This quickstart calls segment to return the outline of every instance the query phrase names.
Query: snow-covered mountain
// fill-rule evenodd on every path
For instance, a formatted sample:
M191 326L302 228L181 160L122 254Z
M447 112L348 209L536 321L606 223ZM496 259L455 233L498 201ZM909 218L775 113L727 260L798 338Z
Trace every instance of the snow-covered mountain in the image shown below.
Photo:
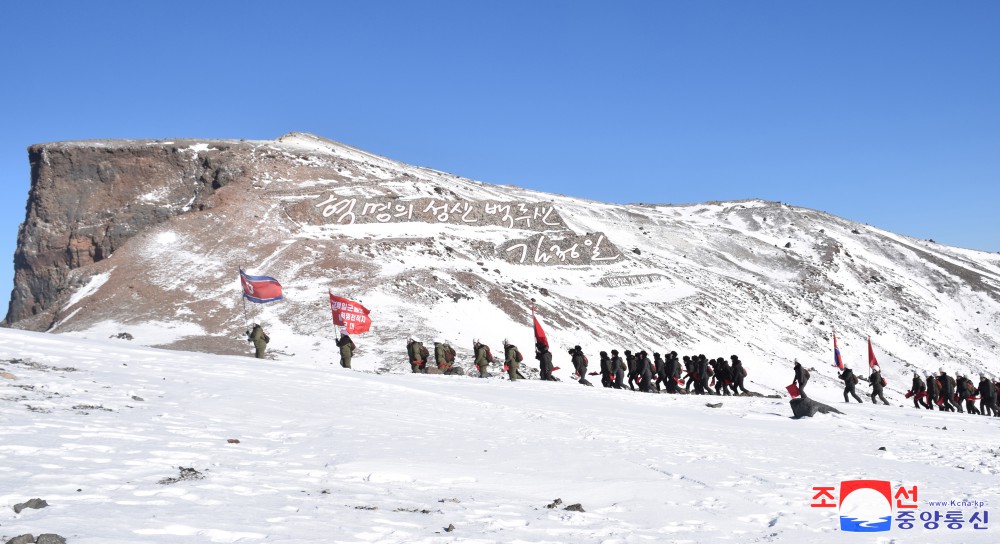
M844 413L793 420L786 399L647 395L572 383L470 379L458 376L375 374L316 364L302 358L258 362L249 358L152 349L112 339L83 340L76 337L0 329L0 542L24 534L61 534L69 544L188 543L995 543L1000 452L994 442L1000 419L868 404L837 405ZM894 494L892 508L882 499L881 510L846 501L839 513L862 517L891 510L896 516L913 511L914 525L870 535L839 530L838 508L810 505L837 501L842 482L863 479L888 481ZM46 501L45 509L11 509L32 499ZM834 500L818 497L815 488L827 487ZM899 496L897 490L915 488L917 497Z
M945 246L898 235L813 210L765 201L714 202L690 205L617 205L488 184L401 163L315 136L293 133L272 141L103 141L42 144L31 148L33 180L27 218L20 232L14 295L6 323L12 327L101 338L128 332L136 344L223 354L250 353L243 334L248 319L262 322L272 339L269 350L274 359L324 365L337 359L327 291L360 301L372 311L373 331L357 338L356 369L403 371L407 336L447 340L459 351L459 364L469 368L472 340L476 337L498 349L504 337L519 345L531 361L531 301L550 336L557 365L570 369L565 349L579 343L595 365L597 351L613 348L726 356L739 353L748 368L751 386L764 394L779 391L791 380L790 361L796 357L817 369L813 380L820 389L837 387L832 361L832 332L836 333L847 364L865 370L870 335L893 395L906 390L913 369L997 373L1000 350L1000 255ZM243 311L237 274L238 267L282 281L286 300Z

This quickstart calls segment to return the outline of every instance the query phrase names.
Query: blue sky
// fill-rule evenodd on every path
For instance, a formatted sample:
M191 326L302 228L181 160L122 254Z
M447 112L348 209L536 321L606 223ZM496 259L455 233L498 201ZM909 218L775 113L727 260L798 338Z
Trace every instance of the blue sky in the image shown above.
M1000 252L1000 1L678 1L640 2L530 1L175 2L15 2L0 7L0 188L0 299L11 291L14 249L30 182L26 147L33 143L73 139L181 137L271 139L291 131L311 132L400 160L478 179L612 202L680 203L761 197L826 211L907 235L970 248Z

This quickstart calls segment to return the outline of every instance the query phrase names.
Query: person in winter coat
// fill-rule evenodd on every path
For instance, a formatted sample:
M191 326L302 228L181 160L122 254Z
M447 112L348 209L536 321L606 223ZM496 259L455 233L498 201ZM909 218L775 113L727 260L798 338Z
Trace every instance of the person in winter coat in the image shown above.
M974 414L979 416L981 412L975 407L975 397L979 389L973 384L971 380L967 378L963 375L961 384L959 387L959 395L960 399L964 400L966 404L966 412L971 415Z
M943 411L958 411L954 404L955 387L955 383L954 379L947 375L942 367L939 371L939 380L942 386L940 397Z
M805 369L795 358L793 367L795 372L792 384L797 384L801 398L808 398L804 390L805 387L810 377L808 369Z
M634 356L630 350L625 350L624 353L627 367L627 371L628 383L631 390L635 392L635 378L636 356Z
M743 364L737 355L732 355L731 358L732 363L731 367L733 376L733 388L734 394L740 394L739 390L742 389L742 393L748 393L744 385L744 381L746 374Z
M686 382L685 387L685 392L690 394L691 388L695 383L697 373L695 364L689 355L685 355L683 358L685 377L684 378Z
M673 394L679 393L677 381L680 374L678 361L676 352L672 352L666 356L664 367L664 375L660 379L665 382L665 388L668 393Z
M926 397L926 387L918 372L914 372L910 393L911 392L914 403L914 407L918 409L922 407L927 407L925 400L921 397Z
M411 373L425 373L426 356L427 350L419 340L414 337L410 337L407 344L407 353L409 362L411 366Z
M338 340L336 345L339 347L340 355L340 363L343 368L351 369L351 360L356 347L349 335L344 332Z
M437 340L434 344L434 358L440 374L462 374L461 370L456 368L454 364L456 353L449 343L442 340Z
M606 351L602 351L599 353L600 357L600 372L602 385L606 388L612 387L612 382L613 380L611 366L611 360Z
M844 396L845 402L849 403L848 394L852 395L857 401L859 403L863 402L857 394L855 390L855 387L858 382L858 378L850 368L845 365L844 370L837 375L845 383Z
M583 354L581 346L577 345L573 349L569 350L573 366L580 378L578 383L589 386L593 385L586 379L588 363L586 356Z
M697 367L701 389L701 394L714 394L711 388L710 383L714 371L708 361L708 360L704 354L699 354Z
M873 403L876 403L876 395L885 405L889 405L883 394L884 385L879 366L874 366L868 380L872 388L871 399Z
M985 374L981 374L978 390L980 398L980 411L982 415L991 415L996 416L1000 415L1000 411L997 404L997 391L992 381L987 378Z
M474 342L474 363L479 373L479 378L485 378L489 377L488 368L489 364L494 362L494 359L488 346L476 339Z
M540 368L540 379L546 381L559 381L552 374L553 368L552 359L552 355L545 344L541 342L536 342L536 358L539 362Z
M260 359L265 358L265 352L266 346L269 342L269 337L260 324L254 323L251 331L247 332L248 341L253 343L255 350L255 358Z
M927 373L925 381L927 394L926 399L926 403L925 405L927 409L932 410L936 405L940 410L944 410L939 403L941 391L940 383L932 373Z
M523 357L516 346L508 342L505 338L503 342L505 353L505 359L504 366L508 373L509 378L512 382L518 379L524 379L524 377L519 371L519 365Z
M956 384L955 389L955 396L958 400L954 402L959 413L963 413L962 401L967 401L968 396L966 389L966 384L967 380L960 372L956 372L955 380Z
M654 373L653 377L654 381L654 385L657 392L661 392L661 384L665 386L666 374L666 364L659 352L654 352L654 356L653 365Z
M730 396L730 389L732 389L735 394L735 389L732 372L732 369L724 358L721 357L716 360L716 394L719 394L720 389L725 396Z
M624 385L625 381L626 366L625 364L619 355L618 350L613 349L611 352L611 363L612 373L614 378L613 385L616 389L622 389Z
M640 392L650 392L654 391L652 382L653 378L652 363L649 358L647 352L641 351L636 357L636 375L635 380L639 387Z

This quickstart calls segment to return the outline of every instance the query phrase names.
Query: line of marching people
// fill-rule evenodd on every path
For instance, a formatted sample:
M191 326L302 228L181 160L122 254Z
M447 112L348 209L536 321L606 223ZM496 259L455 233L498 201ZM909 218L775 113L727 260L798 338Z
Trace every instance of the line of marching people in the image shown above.
M933 409L936 405L938 410L963 413L962 402L965 401L965 413L1000 417L1000 409L997 404L997 400L1000 395L1000 383L993 382L984 374L980 374L978 383L959 372L955 377L949 376L942 367L937 376L928 372L923 380L918 372L914 373L911 389L907 393L906 398L913 398L915 408ZM979 400L979 409L974 403Z
M600 372L588 373L589 361L579 344L567 351L575 372L573 377L582 385L592 386L587 375L600 375L603 387L622 389L627 387L633 391L679 393L683 385L684 393L690 393L693 387L695 394L736 395L748 392L743 383L747 373L740 358L734 354L728 362L725 358L709 359L703 354L680 358L675 351L662 356L654 351L652 361L646 351L633 352L625 349L622 357L617 349L600 352ZM406 349L412 373L428 373L428 363L436 363L437 373L465 375L464 369L455 364L455 351L445 340L435 340L433 355L417 337L408 338ZM503 369L511 380L526 379L519 369L524 358L517 346L503 339ZM475 338L473 342L473 364L480 378L490 377L488 365L498 363L489 346ZM535 359L539 362L540 380L559 381L552 373L560 368L554 366L552 353L544 342L537 342L535 346Z

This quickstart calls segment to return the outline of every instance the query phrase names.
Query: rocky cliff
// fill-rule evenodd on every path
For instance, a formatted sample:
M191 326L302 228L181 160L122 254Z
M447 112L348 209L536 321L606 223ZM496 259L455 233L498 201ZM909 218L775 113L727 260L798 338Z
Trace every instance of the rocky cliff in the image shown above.
M31 146L32 186L15 257L15 287L5 324L18 328L108 336L125 330L143 344L233 354L248 351L240 333L250 319L264 322L273 337L271 355L328 361L334 351L327 291L364 301L376 322L354 364L378 370L405 368L401 344L410 334L449 340L465 356L475 336L497 345L505 336L529 349L531 301L559 347L582 344L595 362L597 351L613 347L728 355L734 351L759 362L754 378L778 390L787 381L786 360L806 356L828 366L834 329L848 360L864 364L866 336L872 335L883 357L896 372L960 365L966 371L995 367L1000 349L1000 258L995 254L952 248L904 237L815 211L762 200L684 205L612 205L484 183L405 164L314 136L293 133L272 141L201 140L68 142ZM239 267L282 280L287 299L267 306L242 306L236 272Z

